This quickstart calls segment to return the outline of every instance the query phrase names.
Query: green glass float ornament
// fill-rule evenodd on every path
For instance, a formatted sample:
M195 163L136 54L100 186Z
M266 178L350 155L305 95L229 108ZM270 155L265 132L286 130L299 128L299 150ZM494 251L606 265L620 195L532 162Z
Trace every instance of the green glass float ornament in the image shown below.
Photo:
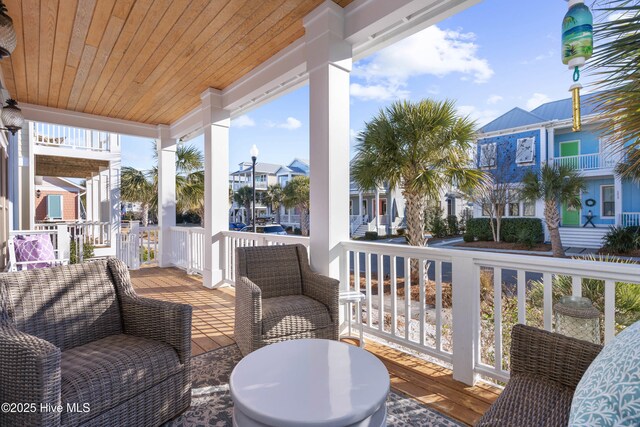
M584 66L593 53L593 17L591 12L585 4L583 0L568 0L568 10L562 22L562 62L570 68L574 70L573 77L574 84L569 88L572 93L573 115L573 132L581 131L580 90L583 86L579 83L580 75L580 68Z

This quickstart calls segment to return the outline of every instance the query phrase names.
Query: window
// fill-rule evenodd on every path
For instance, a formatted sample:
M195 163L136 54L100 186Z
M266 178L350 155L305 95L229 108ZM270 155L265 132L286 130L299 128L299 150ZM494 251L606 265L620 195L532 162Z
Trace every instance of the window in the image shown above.
M520 204L518 203L510 203L509 206L509 216L512 217L516 217L520 216Z
M526 216L535 216L535 203L531 202L523 202L523 215Z
M352 215L353 215L353 200L350 200L349 203L349 214Z
M601 186L602 208L601 217L615 217L615 191L613 185Z
M453 198L448 198L447 201L447 215L450 216L455 216L456 214L455 199Z
M482 207L482 216L486 216L487 217L491 216L491 214L490 205L486 204L483 204Z
M49 220L58 219L62 219L62 195L47 195L47 216Z
M479 166L482 168L490 168L496 166L496 143L490 143L488 144L484 144L480 146L480 153Z
M531 137L529 138L521 138L517 140L516 155L516 162L517 164L533 162L534 158L535 144L535 139Z

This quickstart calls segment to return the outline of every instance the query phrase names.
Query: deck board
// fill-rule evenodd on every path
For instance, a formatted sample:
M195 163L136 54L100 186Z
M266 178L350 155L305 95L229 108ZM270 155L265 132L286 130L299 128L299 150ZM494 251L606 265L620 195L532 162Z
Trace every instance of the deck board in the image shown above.
M500 389L484 383L468 386L453 379L450 370L389 347L377 342L367 341L365 348L380 359L386 366L390 374L392 388L408 395L450 417L469 425L473 425L495 400L500 393ZM192 332L192 355L197 355L229 345L234 343L233 334L235 294L233 288L226 288L211 290L203 287L200 279L196 276L190 276L178 269L149 267L131 272L133 284L138 293L146 297L189 304L193 305Z

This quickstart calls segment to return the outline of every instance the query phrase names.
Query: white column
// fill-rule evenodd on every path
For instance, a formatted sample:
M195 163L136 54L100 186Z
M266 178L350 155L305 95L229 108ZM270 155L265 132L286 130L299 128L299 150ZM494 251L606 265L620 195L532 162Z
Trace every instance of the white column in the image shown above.
M362 218L364 214L366 214L367 213L363 212L363 196L362 191L359 191L358 196L358 215Z
M543 153L541 149L541 160L545 162L549 162L554 158L555 142L555 128L552 127L548 129L547 141L546 148Z
M379 228L380 222L380 195L379 190L376 186L375 199L375 206L373 211L375 216L375 221L376 231L377 233Z
M452 265L452 288L452 340L453 354L452 358L453 372L453 378L466 384L473 385L476 379L476 375L474 371L475 363L478 327L479 311L479 299L475 296L479 295L479 284L478 269L474 264L472 256L467 256L460 251L461 255L454 258Z
M99 173L97 174L93 174L92 181L92 221L97 222L101 221L100 214L100 184ZM96 234L95 227L93 228L93 233Z
M108 173L109 175L109 186L108 191L109 195L108 199L109 203L109 235L111 249L115 248L117 235L120 231L121 219L120 181L120 177L121 163L119 159L110 161Z
M340 242L349 240L349 90L349 75L352 65L352 47L343 38L344 20L344 10L332 2L324 2L304 19L306 43L307 68L309 76L310 122L310 247L312 267L318 272L336 278L340 278L340 257L342 252ZM348 282L341 285L347 287Z
M92 204L93 198L92 191L93 191L91 178L87 178L85 181L85 211L86 221L88 222L92 221Z
M19 206L19 192L18 187L19 183L18 170L19 172L18 161L18 152L19 150L17 136L8 134L7 138L8 150L8 193L10 226L11 230L19 230L20 213Z
M109 210L110 186L109 180L110 171L108 167L104 168L101 168L97 178L99 183L98 202L98 221L102 222L106 222L111 215L110 208ZM102 233L102 230L99 232Z
M615 215L615 225L619 226L622 222L622 214L623 212L622 207L622 203L623 197L622 199L623 192L622 185L622 181L619 175L617 173L614 177L614 197L615 205L614 203Z
M205 246L205 263L203 277L203 283L205 287L212 288L224 284L225 249L223 231L228 230L228 184L229 162L229 137L230 113L222 108L222 97L221 92L213 89L209 89L201 94L204 132L205 184L205 200L204 211L205 235L207 239Z
M540 135L540 154L539 152L540 160L540 164L541 166L545 164L546 163L547 153L547 128L543 127L539 129Z
M158 221L160 237L159 242L160 257L159 262L160 267L167 267L171 265L172 261L172 257L171 250L172 246L171 237L171 227L176 226L176 156L177 140L170 138L169 127L165 125L158 125L158 139L156 140L158 160Z

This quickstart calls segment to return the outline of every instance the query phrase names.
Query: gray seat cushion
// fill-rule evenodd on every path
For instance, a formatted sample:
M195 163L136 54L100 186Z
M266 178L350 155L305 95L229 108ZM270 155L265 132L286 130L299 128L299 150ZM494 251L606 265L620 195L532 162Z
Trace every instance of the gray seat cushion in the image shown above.
M566 427L569 419L569 410L573 394L572 389L559 383L531 375L517 375L512 377L504 391L476 425L476 427L488 427L492 426L509 427L554 427L558 426Z
M306 332L327 327L331 324L331 319L327 307L323 304L309 297L302 295L293 295L262 299L262 335L266 338L273 338Z
M74 413L64 412L61 418L61 425L77 425L125 401L150 388L178 372L181 367L176 351L170 346L162 342L121 334L117 334L63 352L61 360L61 400L63 406L73 403L90 405L90 411L85 413L79 412Z

